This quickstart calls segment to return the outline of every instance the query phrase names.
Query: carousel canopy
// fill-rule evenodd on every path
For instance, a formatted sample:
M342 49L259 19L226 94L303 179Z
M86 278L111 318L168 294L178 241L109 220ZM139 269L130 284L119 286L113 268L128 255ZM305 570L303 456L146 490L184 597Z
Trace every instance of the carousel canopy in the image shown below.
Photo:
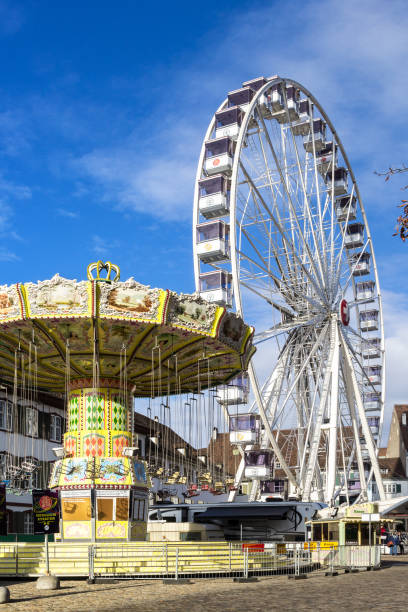
M35 375L39 390L64 391L68 369L71 382L92 378L97 363L99 385L123 378L124 372L135 396L143 396L194 391L227 382L247 366L254 349L252 345L253 328L246 325L241 318L222 307L206 302L196 294L180 294L143 285L131 278L123 282L119 281L119 267L98 262L88 267L88 280L79 282L56 275L52 279L31 283L0 286L0 369L2 382L12 382L15 376L29 378ZM104 278L100 277L104 269L108 275Z

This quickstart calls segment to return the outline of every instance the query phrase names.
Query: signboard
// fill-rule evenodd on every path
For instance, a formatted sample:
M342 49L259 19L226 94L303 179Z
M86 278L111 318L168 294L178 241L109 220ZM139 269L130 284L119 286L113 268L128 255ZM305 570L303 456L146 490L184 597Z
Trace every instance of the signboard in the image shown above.
M338 547L338 541L311 541L309 542L305 542L304 545L304 549L313 551L318 549L323 550L330 550L337 549Z
M34 533L46 534L59 532L59 520L60 516L58 498L58 492L53 490L46 489L44 490L33 490L33 507L34 529Z
M348 326L350 321L350 312L349 307L347 301L343 299L340 304L340 317L342 322L344 326Z
M378 504L374 502L365 502L360 504L355 504L346 508L346 517L351 518L360 518L361 520L361 515L364 514L371 513L369 514L378 512Z
M380 514L378 513L363 513L361 516L361 521L364 522L379 522L380 520Z
M6 499L6 484L2 483L4 484L0 484L0 536L7 536L7 522Z

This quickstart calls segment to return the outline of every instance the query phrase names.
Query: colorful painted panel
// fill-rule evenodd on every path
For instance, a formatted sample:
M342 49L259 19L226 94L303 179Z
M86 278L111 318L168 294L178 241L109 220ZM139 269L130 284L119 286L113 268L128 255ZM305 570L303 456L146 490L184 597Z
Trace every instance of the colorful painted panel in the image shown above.
M129 472L129 468L127 464L121 459L117 459L107 458L100 461L99 477L98 481L102 483L121 484L126 484L127 476Z
M128 427L127 419L128 413L127 409L122 405L121 397L117 395L112 395L111 398L110 424L112 430L126 431Z
M102 457L106 454L105 451L105 436L96 434L90 434L83 436L82 443L83 452L86 457Z
M65 434L64 437L64 446L67 456L73 456L77 455L77 437L71 434Z
M0 322L11 321L17 319L22 318L24 310L23 298L18 285L7 286L5 285L0 285Z
M105 539L109 538L119 539L123 539L127 538L128 534L128 521L114 521L110 522L100 521L96 521L96 539Z
M129 437L125 435L121 434L117 435L112 435L112 456L116 457L120 457L123 453L123 449L128 446L129 446Z
M147 529L147 522L138 521L136 522L132 522L131 527L131 539L134 540L140 540L144 541L146 539Z
M101 430L105 429L105 410L106 400L105 395L98 391L98 395L91 393L87 393L85 396L85 417L86 429L91 430Z
M50 478L49 484L50 488L53 488L58 486L62 471L62 466L63 462L60 460L55 462L52 468L52 472Z
M50 486L75 487L79 485L112 485L133 486L146 488L152 486L147 475L145 463L136 461L132 464L132 460L127 457L114 458L110 457L101 458L89 456L85 457L69 459L67 458L57 462L52 475Z
M91 539L91 521L63 521L63 535L64 539L70 540L83 539Z
M206 303L200 298L194 298L190 295L183 294L179 297L176 293L171 292L166 323L172 325L197 331L211 333L215 316L218 308L216 305Z
M146 471L146 466L145 462L140 461L136 460L133 460L133 467L135 479L136 482L141 485L148 485Z
M88 463L86 459L80 458L82 459L68 459L63 461L63 467L61 471L61 480L60 484L71 484L84 482L86 480Z
M71 393L70 396L68 406L68 431L78 431L79 417L80 393Z
M62 278L57 273L52 279L38 282L37 284L32 283L28 283L24 285L27 301L27 310L29 316L38 318L47 317L80 315L84 316L88 316L88 282L84 281L78 283L74 280Z
M106 284L100 286L101 293L99 310L102 318L110 317L124 319L159 321L160 314L167 297L167 292L157 289L152 289L137 282L133 279L128 279L127 281L110 285Z

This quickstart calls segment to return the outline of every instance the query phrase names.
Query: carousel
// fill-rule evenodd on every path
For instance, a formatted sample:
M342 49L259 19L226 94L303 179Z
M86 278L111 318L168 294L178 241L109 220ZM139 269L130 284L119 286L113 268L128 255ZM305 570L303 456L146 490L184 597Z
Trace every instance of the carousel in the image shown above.
M121 283L119 266L99 261L88 266L86 280L78 282L56 275L50 280L0 287L0 365L3 382L14 388L13 403L17 397L17 390L23 388L33 398L39 390L65 397L67 420L63 446L55 448L56 459L48 486L59 490L62 514L60 536L63 541L140 540L145 539L150 481L147 463L140 459L134 432L134 397L153 399L188 393L202 397L206 389L225 385L245 370L254 351L252 344L253 329L245 324L242 318L222 306L207 302L196 294L190 295L144 286L131 278ZM7 465L10 478L16 470L32 471L37 468L26 461L24 465Z

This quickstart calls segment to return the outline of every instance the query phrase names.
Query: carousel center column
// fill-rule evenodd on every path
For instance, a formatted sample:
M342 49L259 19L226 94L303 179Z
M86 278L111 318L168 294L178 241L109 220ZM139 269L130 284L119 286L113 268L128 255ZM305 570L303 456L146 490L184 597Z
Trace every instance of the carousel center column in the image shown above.
M61 528L61 540L116 541L144 540L146 535L149 482L146 473L146 464L135 457L135 450L132 446L131 417L132 398L130 393L123 394L116 379L99 380L99 388L93 389L92 380L76 380L71 385L68 400L68 420L67 431L64 436L64 458L56 462L51 478L50 487L59 487L62 515Z

